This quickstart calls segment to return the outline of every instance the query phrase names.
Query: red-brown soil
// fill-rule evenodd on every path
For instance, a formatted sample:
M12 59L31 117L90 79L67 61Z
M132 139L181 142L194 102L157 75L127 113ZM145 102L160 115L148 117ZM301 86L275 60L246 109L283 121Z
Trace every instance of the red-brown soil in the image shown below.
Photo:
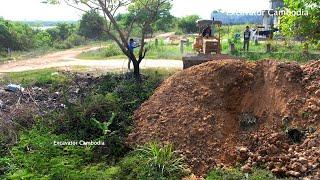
M135 112L135 128L128 138L128 143L133 146L143 144L150 141L156 141L164 143L172 143L176 149L183 155L195 174L204 176L211 169L218 166L226 167L240 165L245 172L256 166L267 168L278 176L309 177L320 176L319 168L320 158L320 125L320 62L310 63L304 66L294 63L283 63L272 61L249 62L237 60L223 60L221 61L213 61L181 71L168 79L158 88L152 97ZM297 128L303 135L300 142L294 143L290 137L288 131ZM253 120L257 122L250 124L242 124Z

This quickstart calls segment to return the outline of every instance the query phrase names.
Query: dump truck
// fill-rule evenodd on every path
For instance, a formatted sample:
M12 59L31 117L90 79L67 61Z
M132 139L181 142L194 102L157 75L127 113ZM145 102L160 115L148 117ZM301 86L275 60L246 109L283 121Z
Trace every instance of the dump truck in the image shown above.
M193 49L194 49L196 53L194 54L189 54L185 56L182 58L183 62L184 69L188 68L192 66L200 64L211 60L214 59L214 55L218 55L221 54L221 36L220 32L222 24L222 22L220 21L208 20L200 20L196 21L197 26L199 29L199 33L195 38L193 45ZM212 32L211 31L211 36L207 36L203 35L203 31L208 27L210 27Z

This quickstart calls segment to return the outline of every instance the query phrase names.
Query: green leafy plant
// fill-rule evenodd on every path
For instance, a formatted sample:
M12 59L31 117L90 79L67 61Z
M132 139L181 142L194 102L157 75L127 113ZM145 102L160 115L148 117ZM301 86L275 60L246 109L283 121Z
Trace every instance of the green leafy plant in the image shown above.
M120 164L121 173L118 175L127 179L132 179L130 178L137 179L180 179L187 174L185 170L186 166L183 160L173 149L172 145L162 146L156 143L150 143L146 145L137 149L129 156L123 159ZM139 164L139 166L136 165Z

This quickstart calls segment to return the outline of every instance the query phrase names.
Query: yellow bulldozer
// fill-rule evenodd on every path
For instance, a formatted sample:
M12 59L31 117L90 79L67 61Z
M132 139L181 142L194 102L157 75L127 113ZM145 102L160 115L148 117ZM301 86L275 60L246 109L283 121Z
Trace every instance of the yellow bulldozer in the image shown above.
M184 69L207 62L213 60L214 60L216 55L222 56L221 53L221 34L220 34L222 23L221 21L207 20L199 20L196 22L198 29L199 27L199 33L195 38L193 45L193 49L198 53L196 54L188 54L182 57L183 63L183 67Z
M220 32L222 23L221 21L207 20L199 20L196 22L198 29L199 27L199 32L198 36L195 37L195 40L193 45L193 49L200 54L200 53L207 54L215 53L217 54L221 54L221 45ZM206 34L205 30L210 29L210 33Z

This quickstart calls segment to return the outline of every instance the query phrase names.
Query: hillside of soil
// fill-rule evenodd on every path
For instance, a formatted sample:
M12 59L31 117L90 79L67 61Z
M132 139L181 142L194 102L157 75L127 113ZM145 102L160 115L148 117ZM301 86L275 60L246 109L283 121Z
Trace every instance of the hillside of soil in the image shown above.
M249 62L237 60L223 60L221 61L213 61L181 71L168 79L157 89L153 96L136 111L134 116L135 122L134 129L127 139L128 144L132 146L141 145L147 142L156 141L166 144L171 143L183 155L195 174L203 176L215 167L228 167L241 166L243 171L250 171L254 167L262 167L270 170L279 177L289 176L294 177L320 177L320 73L320 62L311 62L303 66L296 63L286 63L269 60L254 62Z

